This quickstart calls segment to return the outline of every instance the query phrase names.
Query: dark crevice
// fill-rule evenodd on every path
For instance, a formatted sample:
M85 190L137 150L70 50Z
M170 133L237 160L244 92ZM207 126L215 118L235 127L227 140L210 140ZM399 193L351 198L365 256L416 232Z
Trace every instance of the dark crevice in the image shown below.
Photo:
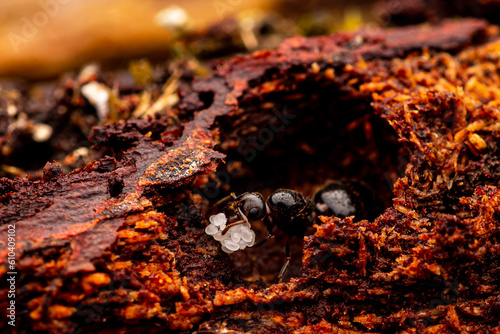
M378 215L392 205L392 187L397 178L402 176L409 159L409 154L398 141L397 135L385 120L374 114L369 97L348 98L333 84L323 86L315 82L303 82L292 93L282 92L269 95L260 101L251 100L239 104L245 115L238 114L218 118L217 122L221 135L221 144L217 149L227 154L226 165L219 166L219 170L200 192L212 203L232 192L239 194L250 191L260 192L265 197L279 188L287 188L296 190L311 198L316 190L330 180L353 180L365 184L372 190ZM241 276L251 279L257 278L272 283L285 259L284 247L288 235L275 228L276 237L266 243L265 247L250 249L230 255L237 271ZM294 238L292 242L292 263L286 278L301 276L302 241ZM261 224L255 223L257 241L268 233ZM312 227L305 234L315 233Z
M213 104L214 98L214 92L210 91L206 92L202 92L199 94L199 98L200 100L203 104L203 109L207 109Z

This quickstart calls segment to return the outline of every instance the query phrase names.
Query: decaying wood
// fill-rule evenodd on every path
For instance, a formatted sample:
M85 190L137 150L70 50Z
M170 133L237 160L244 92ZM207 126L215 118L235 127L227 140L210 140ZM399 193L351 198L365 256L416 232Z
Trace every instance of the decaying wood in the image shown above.
M178 125L161 118L134 119L96 128L92 140L98 147L115 147L117 158L105 157L65 176L56 164L47 163L40 181L1 179L0 240L6 240L8 224L16 224L18 332L48 331L53 332L164 332L168 330L204 333L227 331L260 333L459 332L499 332L500 219L500 115L498 109L500 78L496 70L500 64L500 45L493 29L481 20L460 20L436 26L398 28L369 33L358 32L311 38L294 37L285 41L276 51L263 51L223 62L208 76L180 86L180 104L170 113L180 115ZM202 176L212 172L237 145L241 131L270 122L273 113L264 106L301 93L301 82L342 92L341 99L362 100L374 107L366 113L379 116L394 128L399 140L410 152L404 175L395 182L392 205L374 222L322 217L314 235L305 237L302 276L269 287L239 279L230 260L204 232L203 204L192 190L207 181ZM8 248L1 249L1 293L5 296ZM5 310L8 301L2 299L0 306ZM305 95L296 103L308 101Z

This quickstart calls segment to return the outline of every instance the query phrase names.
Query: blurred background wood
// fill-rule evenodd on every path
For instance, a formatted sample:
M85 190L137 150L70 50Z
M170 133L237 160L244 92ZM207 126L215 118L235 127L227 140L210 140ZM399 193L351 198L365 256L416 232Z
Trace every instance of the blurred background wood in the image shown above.
M155 54L167 51L173 34L154 23L154 17L161 10L173 4L180 4L189 14L195 27L201 27L221 18L212 1L130 0L9 0L0 2L0 76L19 76L33 78L41 78L55 75L63 70L71 69L89 61L114 59ZM223 3L238 3L228 8L232 11L238 11L247 8L264 6L264 0L229 1ZM51 3L52 9L47 6L41 5ZM31 24L34 29L26 28Z
M120 61L137 57L153 57L166 60L173 36L171 32L155 23L155 15L161 10L173 5L181 6L189 16L192 29L200 29L230 16L235 16L250 10L274 11L283 16L301 20L300 15L313 11L323 16L326 7L330 9L327 21L337 25L343 23L346 6L355 6L373 1L356 0L348 2L344 0L331 2L319 0L304 2L292 0L183 0L85 0L5 0L0 2L0 77L18 77L37 80L55 78L65 71L79 69L83 64L95 61L121 67Z

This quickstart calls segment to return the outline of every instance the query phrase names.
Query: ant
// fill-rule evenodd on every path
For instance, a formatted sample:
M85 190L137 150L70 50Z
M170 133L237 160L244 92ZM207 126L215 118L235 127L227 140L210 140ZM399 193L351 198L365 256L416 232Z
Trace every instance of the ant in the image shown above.
M341 218L355 215L358 220L372 217L373 210L370 190L361 183L353 181L329 181L314 194L314 201L296 191L288 189L279 189L273 192L266 201L260 193L254 192L246 192L238 196L232 193L215 204L214 208L224 207L223 211L209 217L210 225L205 229L206 233L213 236L216 240L221 242L223 251L230 253L246 247L258 247L274 236L273 230L276 227L289 236L285 248L286 260L279 273L278 277L279 283L287 271L291 260L290 243L291 237L295 236L300 238L304 236L306 228L312 226L318 215L335 216ZM251 223L262 220L268 232L265 238L255 243L255 235L251 228Z

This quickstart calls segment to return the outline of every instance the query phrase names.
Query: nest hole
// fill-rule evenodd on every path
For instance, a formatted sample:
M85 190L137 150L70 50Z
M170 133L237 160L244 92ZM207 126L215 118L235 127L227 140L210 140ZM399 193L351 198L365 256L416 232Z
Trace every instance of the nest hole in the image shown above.
M279 188L293 189L311 198L316 191L329 180L353 180L368 185L377 201L377 216L392 205L393 183L403 175L410 155L399 142L395 132L386 121L376 114L370 104L370 96L354 95L352 91L334 84L323 85L312 80L295 86L294 89L268 94L263 98L245 97L238 111L229 116L220 117L217 122L221 135L218 149L227 155L226 162L204 187L205 196L213 203L231 192L238 194L249 191L261 192L265 197ZM271 282L275 279L284 260L284 246L287 236L275 229L276 237L265 246L231 254L233 262L240 275L250 280L258 279ZM300 276L302 241L292 243L292 263L288 276ZM257 236L263 237L267 233L262 226Z

